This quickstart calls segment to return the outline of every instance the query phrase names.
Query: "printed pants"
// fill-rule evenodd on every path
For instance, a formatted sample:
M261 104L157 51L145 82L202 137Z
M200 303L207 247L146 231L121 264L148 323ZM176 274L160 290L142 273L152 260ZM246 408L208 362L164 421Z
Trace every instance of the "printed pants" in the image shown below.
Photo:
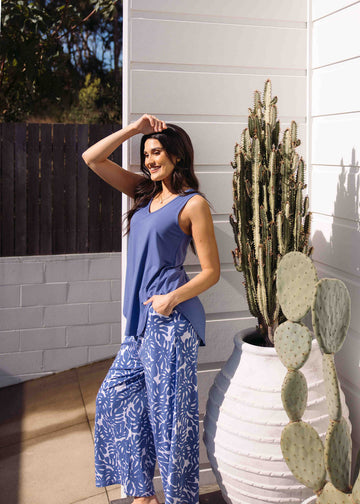
M198 414L197 367L198 337L189 321L175 309L169 317L158 314L150 307L146 327L142 335L136 339L130 335L126 337L98 393L96 402L95 437L95 458L96 486L105 486L121 483L126 494L132 496L150 496L155 493L152 480L157 459L163 485L166 504L198 504L199 476L199 437Z

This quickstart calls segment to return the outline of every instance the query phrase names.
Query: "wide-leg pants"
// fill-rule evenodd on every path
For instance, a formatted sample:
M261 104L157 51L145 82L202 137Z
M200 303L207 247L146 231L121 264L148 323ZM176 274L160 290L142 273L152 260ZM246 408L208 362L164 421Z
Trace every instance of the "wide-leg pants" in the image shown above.
M198 504L199 476L199 429L197 371L198 337L191 324L178 310L174 309L169 317L158 314L150 307L147 323L143 334L137 338L130 336L126 337L98 393L96 402L95 437L95 458L96 486L105 486L121 483L126 494L132 496L150 496L154 494L153 480L155 464L157 459L165 495L165 504Z

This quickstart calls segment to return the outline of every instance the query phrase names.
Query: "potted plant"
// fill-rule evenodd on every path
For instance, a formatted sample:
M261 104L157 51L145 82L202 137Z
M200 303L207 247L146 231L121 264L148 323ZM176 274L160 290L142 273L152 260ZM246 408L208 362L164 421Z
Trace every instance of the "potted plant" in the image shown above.
M280 123L277 117L277 98L271 96L271 82L267 79L262 99L258 90L254 96L254 107L249 109L248 126L242 133L240 144L235 145L233 185L233 214L230 218L236 245L233 255L235 268L244 275L244 282L250 311L258 321L258 325L234 336L234 352L216 378L210 391L204 422L204 439L209 459L225 499L232 504L254 503L262 504L266 502L289 504L300 503L312 493L296 480L284 461L280 446L281 433L288 420L281 401L281 388L286 372L273 347L275 329L285 320L276 295L276 270L281 259L288 251L296 251L302 256L309 256L312 252L309 244L310 226L309 199L302 194L305 187L305 164L296 151L301 142L297 137L297 124L292 120L290 128L286 129L279 143ZM306 420L321 431L326 431L327 417L324 383L319 368L320 349L314 340L312 353L304 367L304 373L312 392ZM316 271L311 281L317 281Z

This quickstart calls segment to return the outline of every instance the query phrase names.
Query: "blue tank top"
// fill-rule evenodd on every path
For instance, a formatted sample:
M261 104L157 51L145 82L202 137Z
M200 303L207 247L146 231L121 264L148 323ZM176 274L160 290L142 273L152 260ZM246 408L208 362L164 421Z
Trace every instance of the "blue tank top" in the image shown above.
M123 310L124 315L127 320L126 324L125 335L140 336L145 327L149 309L152 303L142 304L154 294L167 294L189 281L188 277L184 269L183 264L191 237L182 231L179 225L178 218L180 212L188 200L196 194L192 189L188 189L184 195L179 195L162 207L150 213L150 205L152 200L144 207L137 210L132 217L128 242L127 266ZM198 297L194 297L175 306L192 324L200 339L200 345L205 345L205 314L203 306Z

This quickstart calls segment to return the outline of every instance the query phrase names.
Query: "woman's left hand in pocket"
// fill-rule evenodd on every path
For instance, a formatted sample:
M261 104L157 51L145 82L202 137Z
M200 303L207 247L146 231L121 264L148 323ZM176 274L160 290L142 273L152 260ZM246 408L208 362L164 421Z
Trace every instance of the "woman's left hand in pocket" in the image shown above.
M171 297L169 293L164 295L153 295L142 304L147 305L148 303L152 303L152 306L155 312L165 316L170 316L172 312L174 307L171 301Z

